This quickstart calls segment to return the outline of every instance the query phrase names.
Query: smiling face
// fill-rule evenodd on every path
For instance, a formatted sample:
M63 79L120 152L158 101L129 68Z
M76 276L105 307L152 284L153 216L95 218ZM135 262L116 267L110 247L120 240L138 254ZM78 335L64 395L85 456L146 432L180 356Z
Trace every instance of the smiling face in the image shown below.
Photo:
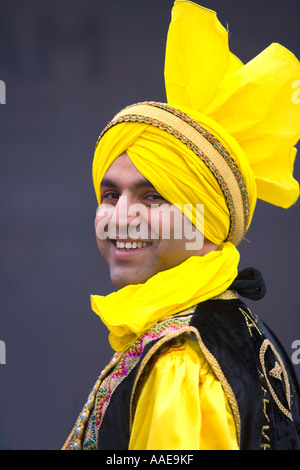
M144 283L151 277L159 272L175 267L191 256L198 255L203 255L216 247L205 240L198 250L186 248L188 240L184 235L183 225L186 220L183 214L177 208L170 218L170 206L174 207L159 194L148 180L146 180L133 164L125 152L115 160L109 168L101 184L101 197L102 201L95 219L95 227L97 244L101 253L108 263L112 282L116 287L121 288L127 285ZM115 229L109 230L103 237L104 230L109 226ZM168 226L164 228L164 220L168 219ZM181 228L182 237L177 236L179 228ZM167 228L168 232L167 237L163 232Z

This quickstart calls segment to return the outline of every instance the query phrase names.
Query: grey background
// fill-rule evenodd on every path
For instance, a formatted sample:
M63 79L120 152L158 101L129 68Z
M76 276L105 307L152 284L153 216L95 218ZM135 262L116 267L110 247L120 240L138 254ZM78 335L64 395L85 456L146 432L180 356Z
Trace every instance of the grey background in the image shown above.
M106 266L97 251L93 229L96 202L92 186L91 167L95 142L101 130L112 116L124 106L142 100L165 100L163 74L164 48L173 0L60 0L44 1L0 0L0 79L6 82L6 104L0 106L0 244L0 275L1 299L0 338L6 345L6 365L0 365L0 447L6 449L59 449L64 442L97 376L111 356L106 329L90 308L90 293L106 294L112 291ZM299 291L299 266L300 202L287 211L258 202L255 218L245 241L241 244L241 268L251 265L262 269L268 286L268 293L265 299L249 306L266 321L280 337L291 357L291 343L300 338ZM271 1L261 0L203 0L200 4L215 10L224 25L229 24L231 50L246 63L272 42L280 42L300 56L299 32L300 0ZM299 157L295 167L295 176L300 179ZM300 365L295 365L296 373L300 377Z

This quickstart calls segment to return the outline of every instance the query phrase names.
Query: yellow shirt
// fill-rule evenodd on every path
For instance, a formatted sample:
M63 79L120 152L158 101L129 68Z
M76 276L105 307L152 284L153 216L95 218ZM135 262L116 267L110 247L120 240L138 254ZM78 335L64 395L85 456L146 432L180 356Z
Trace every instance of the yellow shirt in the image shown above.
M194 339L188 338L179 338L164 353L159 355L143 386L138 399L129 446L129 450L237 450L238 446L235 423L229 403L220 383Z

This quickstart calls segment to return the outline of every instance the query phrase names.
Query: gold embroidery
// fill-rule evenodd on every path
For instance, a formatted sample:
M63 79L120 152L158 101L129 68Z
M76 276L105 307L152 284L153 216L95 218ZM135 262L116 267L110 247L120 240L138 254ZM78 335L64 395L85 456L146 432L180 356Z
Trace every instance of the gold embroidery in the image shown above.
M267 405L269 404L269 400L265 398L263 398L263 411L264 415L268 422L270 422L270 420L267 414ZM264 397L266 395L267 391L262 387L261 387L264 393Z
M67 439L61 449L62 450L66 450L70 447L70 443L74 441L73 445L75 450L81 450L82 446L81 439L83 432L85 426L89 419L91 410L95 401L95 397L98 391L100 386L106 375L112 368L116 366L122 355L122 353L115 353L113 357L109 363L102 371L100 375L94 385L90 393L87 401L84 406L73 427Z
M269 421L270 421L268 416L267 413L267 404L269 404L269 400L264 398L263 401L263 411L264 415L269 423Z
M283 372L283 370L281 366L279 365L277 361L276 362L274 367L270 372L269 370L269 374L271 377L278 378L276 379L281 380L282 377L281 376Z
M266 432L270 430L270 426L266 424L262 426L262 441L260 447L264 449L265 450L270 448L270 446L267 442L263 442L264 439L270 443L270 439ZM263 410L264 416L269 424L270 420L267 413L267 405L269 404L269 400L265 398L267 391L264 387L261 386L264 395L263 400ZM259 370L261 377L265 377L264 376Z
M255 328L261 336L262 334L262 332L258 324L258 319L248 308L248 312L246 312L241 308L239 308L240 312L242 313L244 317L251 337L252 337L252 332L251 328Z
M262 427L262 434L264 438L268 441L270 441L270 439L268 435L267 437L266 431L267 431L271 428L267 425L266 425Z
M270 448L270 445L265 443L263 443L262 442L261 447L265 450Z
M259 373L261 379L262 377L263 379L264 375L259 369L257 369Z
M275 348L273 344L267 339L265 339L262 344L260 350L260 354L259 356L263 371L265 379L272 397L280 410L292 421L293 421L292 415L290 411L291 407L291 403L290 386L288 376L281 358ZM265 355L269 347L277 359L279 364L272 369L273 375L269 371L269 375L274 376L274 372L275 368L278 375L278 367L280 368L283 375L283 381L285 388L285 393L289 410L283 405L277 396L269 380L266 368L265 361ZM278 376L275 378L279 378Z
M211 300L228 300L237 299L238 297L238 295L236 291L232 290L227 290L221 294L210 299Z

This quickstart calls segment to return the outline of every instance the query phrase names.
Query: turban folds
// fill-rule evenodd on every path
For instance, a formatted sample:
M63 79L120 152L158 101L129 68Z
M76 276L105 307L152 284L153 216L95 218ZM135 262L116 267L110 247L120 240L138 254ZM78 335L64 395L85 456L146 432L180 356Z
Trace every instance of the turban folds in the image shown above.
M140 107L128 107L117 115L105 129L98 140L93 163L93 180L98 202L101 203L100 184L109 166L120 155L126 151L135 166L153 185L164 198L173 204L193 204L204 204L205 224L204 237L219 245L227 239L237 245L241 241L251 222L257 198L285 208L293 204L299 196L299 186L293 177L293 165L296 153L295 146L300 137L300 107L293 100L293 84L300 79L300 63L294 55L279 44L272 44L246 65L230 52L228 42L228 33L218 20L215 12L183 0L175 0L167 40L165 64L165 82L167 98L167 105L148 102L143 104L149 112L139 114ZM179 116L179 111L201 126L215 141L200 140L201 149L196 141L197 152L186 143L189 139L184 132L180 139L172 118ZM162 109L168 113L166 118L156 115ZM194 224L196 215L194 211L189 218ZM217 144L219 155L212 156ZM227 157L233 162L229 169ZM168 126L174 131L168 132Z

